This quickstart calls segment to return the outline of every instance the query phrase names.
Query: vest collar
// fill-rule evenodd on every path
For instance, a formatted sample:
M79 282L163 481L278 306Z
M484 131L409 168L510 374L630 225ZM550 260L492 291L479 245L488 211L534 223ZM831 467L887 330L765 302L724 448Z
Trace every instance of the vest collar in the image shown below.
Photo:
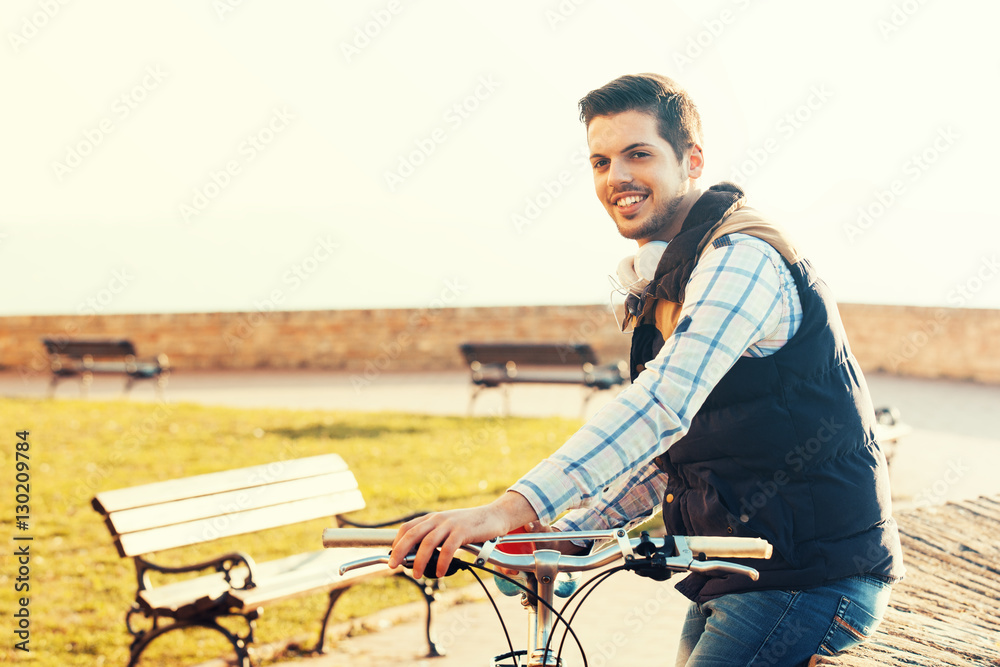
M723 182L712 186L700 196L687 215L678 234L670 241L659 262L650 290L653 296L678 303L683 301L685 288L698 257L698 250L703 239L709 234L719 221L745 205L746 199L744 192L733 183Z

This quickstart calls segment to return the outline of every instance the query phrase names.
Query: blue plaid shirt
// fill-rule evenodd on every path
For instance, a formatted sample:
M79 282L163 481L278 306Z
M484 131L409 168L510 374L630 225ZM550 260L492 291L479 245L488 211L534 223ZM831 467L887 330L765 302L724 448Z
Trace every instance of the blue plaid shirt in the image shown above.
M635 525L659 511L667 477L651 461L687 433L691 420L716 384L741 356L763 357L774 353L795 333L803 315L794 281L779 252L764 241L744 234L732 234L716 240L691 273L676 331L666 340L660 352L630 386L589 421L559 449L510 487L528 500L542 522L553 523L566 509L572 509L554 525L561 530L590 530Z

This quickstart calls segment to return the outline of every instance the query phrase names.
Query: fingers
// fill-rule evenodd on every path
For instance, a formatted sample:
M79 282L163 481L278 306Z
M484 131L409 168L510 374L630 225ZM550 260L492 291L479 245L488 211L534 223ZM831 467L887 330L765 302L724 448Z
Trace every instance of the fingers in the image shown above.
M443 578L456 551L464 544L462 533L455 528L447 513L432 513L403 524L400 528L394 541L388 565L392 568L400 566L407 555L416 552L412 569L414 578L419 578L423 576L428 563L437 548L441 547L435 575Z
M400 567L404 558L415 550L432 527L428 522L434 515L426 515L412 520L401 525L393 542L388 565L392 568Z

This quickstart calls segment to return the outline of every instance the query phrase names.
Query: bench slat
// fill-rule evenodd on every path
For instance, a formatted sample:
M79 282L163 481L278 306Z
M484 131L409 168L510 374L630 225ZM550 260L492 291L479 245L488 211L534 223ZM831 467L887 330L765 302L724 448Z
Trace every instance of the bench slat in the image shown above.
M254 589L238 590L243 583L242 577L234 576L233 589L226 583L221 573L214 573L158 586L139 593L139 600L146 609L180 617L188 616L213 607L220 607L241 612L257 609L262 606L309 593L346 587L368 578L384 576L388 567L384 565L375 565L353 571L343 576L339 574L339 566L348 561L387 553L384 548L355 548L331 550L324 549L257 564Z
M373 565L340 575L339 570L340 565L349 561L387 553L386 548L354 548L331 550L327 549L269 562L258 568L259 575L256 587L248 590L231 590L229 596L242 612L266 605L313 592L347 587L367 578L384 576L388 570L387 565Z
M249 489L243 489L119 511L111 513L106 519L116 535L147 530L202 519L227 515L318 496L349 492L358 489L357 481L349 469L302 479L298 479Z
M225 537L249 533L324 517L330 517L364 508L365 504L360 491L353 490L348 492L286 503L259 509L204 519L118 536L116 542L121 556L135 556L168 549L196 544Z
M94 508L99 512L106 514L118 511L205 495L255 487L265 484L304 478L328 473L348 470L348 466L338 454L327 454L299 459L272 463L160 482L134 487L103 492L97 495L93 501Z

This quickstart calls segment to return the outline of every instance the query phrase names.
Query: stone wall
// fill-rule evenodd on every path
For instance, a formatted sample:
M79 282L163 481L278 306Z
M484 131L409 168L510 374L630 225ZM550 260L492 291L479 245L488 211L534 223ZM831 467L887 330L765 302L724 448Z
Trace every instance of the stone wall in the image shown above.
M277 312L52 316L14 316L0 318L0 366L29 374L48 373L48 360L38 339L45 337L127 337L135 342L141 357L167 353L174 369L308 368L338 370L356 373L444 370L465 368L457 347L464 341L542 341L592 344L602 362L628 357L628 337L619 332L606 306L531 306L418 310L399 309ZM864 369L924 377L944 377L1000 383L1000 310L987 310L840 304L841 313L855 352Z

